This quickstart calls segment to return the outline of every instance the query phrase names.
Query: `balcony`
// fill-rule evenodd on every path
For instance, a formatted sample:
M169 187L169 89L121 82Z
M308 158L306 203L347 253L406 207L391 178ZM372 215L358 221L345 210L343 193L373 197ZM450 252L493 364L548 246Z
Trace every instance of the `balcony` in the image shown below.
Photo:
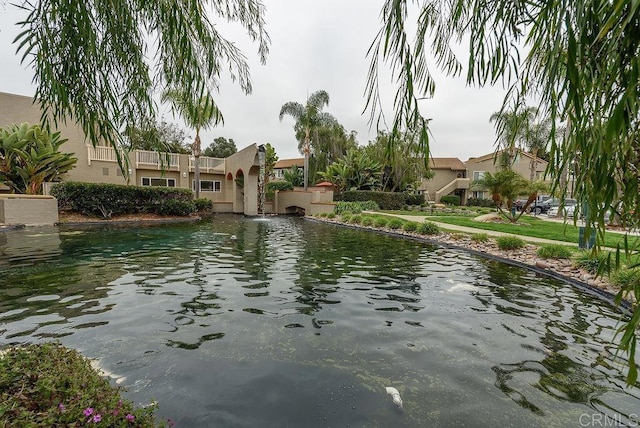
M224 173L224 159L220 158L215 158L211 157L201 156L199 159L199 166L201 172L212 173ZM189 158L189 170L193 171L195 167L195 159L192 155Z
M141 169L139 168L147 169L151 168L161 170L159 169L172 170L179 170L179 161L180 155L175 153L160 153L153 151L149 151L135 150L135 163L136 169Z
M88 165L91 165L91 161L117 162L118 158L115 149L109 146L95 146L87 145L88 157ZM124 156L123 151L119 155Z

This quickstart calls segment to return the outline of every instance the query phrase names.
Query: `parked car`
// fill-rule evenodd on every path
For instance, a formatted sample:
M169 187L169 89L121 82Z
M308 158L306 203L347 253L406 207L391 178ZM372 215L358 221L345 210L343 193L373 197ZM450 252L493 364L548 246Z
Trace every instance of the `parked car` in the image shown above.
M530 208L532 213L539 214L544 214L548 212L552 207L558 207L560 204L560 198L548 198L548 199L532 204ZM564 201L565 208L569 206L574 206L578 203L575 199L567 198Z
M574 213L577 206L578 205L565 205L562 211L561 211L559 206L553 206L548 210L547 215L550 217L572 217Z

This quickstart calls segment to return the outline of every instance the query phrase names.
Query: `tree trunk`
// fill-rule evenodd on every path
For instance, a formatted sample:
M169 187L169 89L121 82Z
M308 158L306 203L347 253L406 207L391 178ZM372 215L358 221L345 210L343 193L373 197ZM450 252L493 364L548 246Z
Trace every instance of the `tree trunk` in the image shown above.
M303 181L304 189L306 192L308 185L308 181L309 159L310 150L309 131L308 127L305 131L305 139L303 148L304 156L304 160Z
M199 159L201 152L201 141L199 135L199 131L200 130L196 129L196 135L194 143L194 149L193 149L195 161L194 170L195 192L195 199L199 199L200 193L200 172Z

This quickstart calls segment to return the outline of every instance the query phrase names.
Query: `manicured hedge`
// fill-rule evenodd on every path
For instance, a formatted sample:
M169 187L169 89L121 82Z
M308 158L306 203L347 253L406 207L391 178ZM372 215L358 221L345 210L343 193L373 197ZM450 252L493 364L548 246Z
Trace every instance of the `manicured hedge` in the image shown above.
M188 189L161 187L147 187L75 182L64 182L54 185L50 193L57 198L60 209L77 212L88 215L98 216L107 218L116 215L142 213L154 213L164 215L188 215L196 210L196 205L193 200L193 192Z
M418 205L421 203L407 203L407 196L415 196L397 192L362 191L346 191L337 196L333 199L349 202L355 202L374 201L383 210L401 210L405 204Z
M440 202L447 205L459 206L461 201L461 200L460 196L456 195L447 195L441 197Z

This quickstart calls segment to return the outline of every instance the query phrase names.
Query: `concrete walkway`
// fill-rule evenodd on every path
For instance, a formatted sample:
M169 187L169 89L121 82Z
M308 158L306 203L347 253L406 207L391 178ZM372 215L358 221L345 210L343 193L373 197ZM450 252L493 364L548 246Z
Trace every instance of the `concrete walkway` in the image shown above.
M441 223L433 220L433 217L423 216L406 215L394 214L370 211L363 211L363 213L369 214L386 215L384 216L397 217L409 221L421 223L426 220L436 225L440 228L445 230L461 232L473 234L484 233L489 236L497 237L504 236L514 236L522 239L528 242L543 244L558 244L568 246L578 247L578 243L574 243L563 241L558 241L541 238L527 236L496 231L474 228L446 223Z

